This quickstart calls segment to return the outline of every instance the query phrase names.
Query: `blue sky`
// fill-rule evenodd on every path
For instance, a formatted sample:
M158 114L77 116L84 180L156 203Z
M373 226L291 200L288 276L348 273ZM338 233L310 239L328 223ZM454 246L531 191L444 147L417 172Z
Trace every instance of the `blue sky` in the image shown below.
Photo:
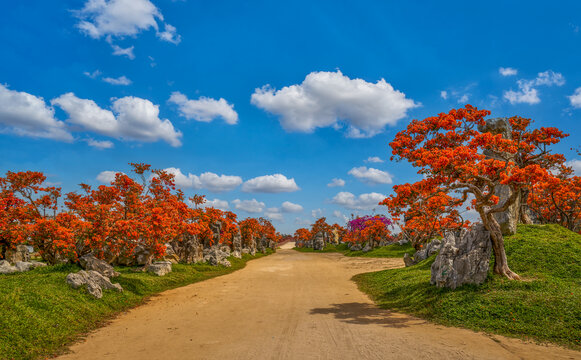
M463 2L375 1L296 1L285 3L270 1L121 0L35 1L2 2L0 16L0 171L39 170L66 192L78 190L78 183L100 184L107 179L107 171L128 171L128 162L143 162L174 171L187 194L204 194L218 206L237 212L240 217L269 216L280 231L291 232L323 215L334 223L353 213L381 212L376 200L391 191L391 185L416 180L415 171L407 164L389 162L389 140L412 119L431 116L468 103L492 111L493 117L519 115L535 119L535 126L556 126L572 135L557 147L581 173L581 160L569 149L581 144L581 6L580 2L491 1L479 4Z

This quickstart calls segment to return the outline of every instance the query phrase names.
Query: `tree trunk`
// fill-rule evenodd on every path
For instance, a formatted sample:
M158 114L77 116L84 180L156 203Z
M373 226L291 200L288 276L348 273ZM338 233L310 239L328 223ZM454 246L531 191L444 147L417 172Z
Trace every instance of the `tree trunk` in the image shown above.
M521 189L521 200L519 212L520 214L520 223L525 224L529 225L534 223L533 222L529 215L529 211L528 200L529 190L527 189Z
M498 274L508 278L517 280L520 279L519 275L513 272L508 266L503 237L500 226L493 215L487 214L488 216L481 214L481 216L484 225L489 232L493 248L495 261L493 270L495 274Z

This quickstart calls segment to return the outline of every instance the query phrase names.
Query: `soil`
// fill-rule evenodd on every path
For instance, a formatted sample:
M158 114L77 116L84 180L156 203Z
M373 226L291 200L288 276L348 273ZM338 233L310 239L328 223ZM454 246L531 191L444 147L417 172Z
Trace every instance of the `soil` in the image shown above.
M335 253L302 253L289 249L294 244L288 243L273 255L249 262L245 268L231 274L162 293L146 304L119 316L108 325L90 334L85 340L74 345L63 359L347 359L581 359L581 353L551 345L541 345L510 338L437 325L406 315L380 309L364 294L358 290L351 277L359 273L404 266L402 259L377 259L348 257Z

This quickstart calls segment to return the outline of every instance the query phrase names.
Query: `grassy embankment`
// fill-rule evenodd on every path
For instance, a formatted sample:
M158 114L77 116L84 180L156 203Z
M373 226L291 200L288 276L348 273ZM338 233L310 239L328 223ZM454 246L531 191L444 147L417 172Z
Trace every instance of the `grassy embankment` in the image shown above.
M513 281L492 275L492 269L486 282L480 286L466 285L455 290L441 289L430 285L430 268L435 256L411 267L356 275L354 279L361 290L367 293L382 307L414 315L440 324L462 327L480 331L559 344L579 350L581 345L581 236L557 225L519 226L517 234L505 238L509 266L522 277L524 281Z
M248 260L265 256L257 253L254 257L244 254L242 259L229 258L233 267L213 266L203 264L187 265L181 264L173 265L173 271L168 275L160 277L147 273L135 272L130 268L116 268L122 275L111 280L122 285L124 292L104 291L103 299L95 299L84 289L73 290L65 281L67 273L81 270L77 265L62 265L36 269L26 273L19 273L0 276L0 329L0 359L29 359L44 358L61 352L83 334L104 324L107 320L124 311L143 303L147 298L160 292L190 284L233 272L244 267ZM268 254L273 252L269 249Z
M322 253L336 252L341 253L347 256L360 257L369 257L376 258L380 257L397 258L402 258L406 252L412 255L415 251L411 245L407 244L403 245L395 244L390 245L373 249L366 253L362 251L351 251L348 249L346 244L327 244L323 250L314 250L311 248L294 248L294 250L301 252L313 252Z

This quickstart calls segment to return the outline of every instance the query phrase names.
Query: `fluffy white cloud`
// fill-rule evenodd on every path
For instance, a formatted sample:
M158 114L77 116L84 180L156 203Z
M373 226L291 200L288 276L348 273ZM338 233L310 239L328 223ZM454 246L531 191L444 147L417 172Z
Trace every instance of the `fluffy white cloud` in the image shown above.
M500 67L499 69L499 73L503 76L510 76L517 75L518 70L510 67Z
M179 92L173 92L169 100L169 102L177 104L180 115L188 119L192 119L203 122L210 122L219 117L221 117L227 124L236 124L238 121L238 113L233 109L233 105L228 103L225 99L221 98L217 100L205 97L201 97L197 100L189 100L186 96Z
M335 210L334 212L333 210L333 216L342 220L346 223L350 220L349 219L346 215L342 214L339 210Z
M311 216L316 219L320 218L321 217L323 213L322 209L318 208L311 211Z
M297 204L288 201L284 201L286 202L283 202L281 207L281 211L287 213L295 213L303 211L303 207L301 205Z
M370 210L379 206L378 204L386 198L384 195L375 192L362 194L357 196L349 192L340 192L332 199L332 203L342 206L348 209L357 210Z
M345 185L345 181L343 179L337 178L333 178L331 182L326 185L329 187L342 187Z
M132 84L132 81L125 76L121 76L117 78L105 77L102 79L103 81L113 85L124 85L124 86Z
M96 70L92 72L83 72L84 75L92 79L95 79L101 75L102 73L99 69Z
M101 182L104 183L109 184L115 180L115 177L117 173L121 173L120 172L114 171L103 171L97 175L96 179Z
M466 103L470 100L469 99L470 94L464 94L458 99L458 103Z
M580 87L575 90L575 92L570 96L568 96L569 99L572 106L576 108L581 108L581 87Z
M566 163L567 166L571 167L577 176L581 176L581 160L575 159L567 162Z
M372 157L370 157L366 160L365 161L365 162L372 163L382 163L385 161L380 158L376 156Z
M32 95L28 93L11 90L5 85L0 84L0 132L10 132L22 136L45 138L64 141L71 141L74 139L63 122L57 120L54 115L54 109L46 104L43 98Z
M97 39L103 37L118 37L135 36L141 32L151 29L155 30L159 39L177 44L181 40L174 26L164 23L164 31L160 32L159 29L158 21L163 22L164 18L160 10L149 0L88 0L82 9L75 12L80 21L77 26L86 34L91 37Z
M104 149L109 149L114 147L114 144L110 141L105 140L103 141L95 140L91 138L87 138L89 139L85 139L85 140L89 146L94 147L101 150Z
M242 178L238 176L224 175L220 175L210 172L205 172L198 176L190 173L186 175L178 168L171 167L164 170L167 172L174 175L176 185L182 188L207 189L213 192L223 192L232 190L242 183Z
M244 183L242 187L242 191L247 192L277 193L284 192L292 192L300 190L295 182L294 178L289 179L285 176L281 174L276 174L272 175L267 175L254 178L249 180Z
M234 208L245 211L249 213L259 213L263 211L265 207L265 203L264 202L260 202L255 199L249 200L244 200L242 201L238 199L236 199L231 202L236 207Z
M448 92L443 90L443 91L440 92L440 97L445 100L448 99Z
M283 214L281 213L281 209L277 208L269 208L264 212L265 216L273 220L282 221L284 221Z
M504 92L503 97L512 104L525 103L531 105L539 103L541 101L538 95L537 86L561 86L565 84L565 80L562 74L549 70L547 71L538 73L537 77L532 80L521 79L517 81L519 91L509 90Z
M368 168L364 166L360 167L353 168L347 173L355 177L363 182L370 184L392 184L392 175L387 172L378 169L372 168Z
M111 44L112 50L113 48L113 52L112 54L116 56L124 56L132 60L135 59L134 50L134 46L126 47L128 48L123 48L117 45L113 44Z
M79 126L90 131L120 139L149 142L163 140L175 147L180 146L182 133L174 129L173 124L167 119L159 119L159 107L146 99L129 96L114 100L112 107L112 111L100 108L93 100L77 98L73 93L67 93L51 101L52 104L61 107L69 116L68 122Z
M365 137L372 136L380 132L387 125L395 125L397 121L405 117L408 110L418 106L413 100L406 98L405 94L396 90L382 78L374 84L360 79L352 79L338 72L311 72L301 84L284 87L278 91L267 85L257 90L252 94L251 103L260 108L279 116L281 125L288 131L311 132L318 128L331 126L338 128L341 121L348 125L348 136L355 137Z
M201 206L204 207L211 207L225 211L229 209L229 205L228 201L215 198L216 199L210 200L206 199L206 202Z

